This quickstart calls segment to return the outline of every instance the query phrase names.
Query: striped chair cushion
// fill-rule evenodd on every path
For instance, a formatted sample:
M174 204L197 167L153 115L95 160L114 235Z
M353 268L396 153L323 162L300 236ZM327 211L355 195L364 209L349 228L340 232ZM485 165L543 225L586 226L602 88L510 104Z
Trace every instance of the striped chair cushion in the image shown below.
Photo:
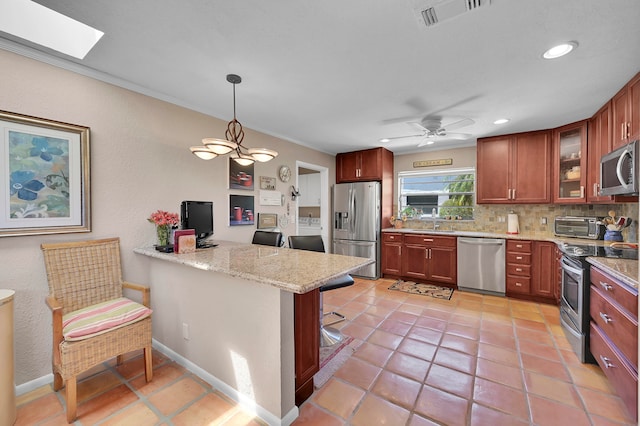
M79 310L71 312L63 316L63 335L66 341L81 340L113 330L127 325L145 318L151 315L152 310L144 306L129 299L123 297L105 302L89 306Z

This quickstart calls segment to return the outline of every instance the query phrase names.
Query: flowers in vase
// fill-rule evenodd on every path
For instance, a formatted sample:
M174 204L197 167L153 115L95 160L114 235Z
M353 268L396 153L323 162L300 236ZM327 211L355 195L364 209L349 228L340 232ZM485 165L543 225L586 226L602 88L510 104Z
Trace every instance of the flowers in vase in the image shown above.
M179 224L179 215L176 213L172 213L160 210L158 210L152 214L147 220L150 222L155 224L158 238L158 245L169 245L169 237L171 229Z

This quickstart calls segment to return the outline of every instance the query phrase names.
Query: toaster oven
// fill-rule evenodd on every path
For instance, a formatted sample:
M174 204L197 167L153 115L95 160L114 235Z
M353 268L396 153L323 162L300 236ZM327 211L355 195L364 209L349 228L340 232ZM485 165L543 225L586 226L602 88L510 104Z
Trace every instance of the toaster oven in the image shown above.
M554 234L557 236L577 238L594 239L594 240L603 239L605 228L602 222L603 217L586 217L562 216L560 217L556 217L554 223Z

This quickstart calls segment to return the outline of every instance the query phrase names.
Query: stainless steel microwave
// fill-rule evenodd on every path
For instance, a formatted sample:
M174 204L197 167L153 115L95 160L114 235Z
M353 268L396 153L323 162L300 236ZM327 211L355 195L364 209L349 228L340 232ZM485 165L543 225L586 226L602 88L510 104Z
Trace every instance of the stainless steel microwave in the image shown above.
M603 156L600 163L600 173L601 195L638 195L639 191L638 172L638 148L639 141L636 140Z

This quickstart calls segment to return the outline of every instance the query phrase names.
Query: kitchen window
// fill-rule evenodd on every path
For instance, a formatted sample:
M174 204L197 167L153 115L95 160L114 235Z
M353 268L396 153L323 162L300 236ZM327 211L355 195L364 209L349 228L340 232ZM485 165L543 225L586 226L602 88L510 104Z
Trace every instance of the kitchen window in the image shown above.
M398 177L399 192L398 217L405 215L409 218L420 219L455 219L472 220L475 203L475 168L460 168L432 171L423 171L399 172ZM433 213L435 208L435 217Z

